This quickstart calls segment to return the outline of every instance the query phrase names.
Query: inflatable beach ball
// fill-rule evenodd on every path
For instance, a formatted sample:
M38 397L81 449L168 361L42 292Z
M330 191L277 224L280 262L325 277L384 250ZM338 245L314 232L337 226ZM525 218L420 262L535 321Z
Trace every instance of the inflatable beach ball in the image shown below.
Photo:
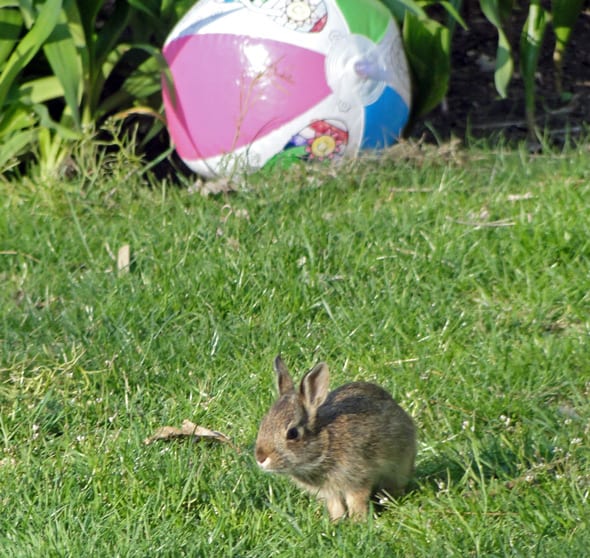
M362 149L379 149L395 143L408 119L410 107L410 85L408 69L398 28L388 10L377 0L200 0L180 21L166 40L163 50L173 81L163 79L163 94L168 128L179 155L193 171L208 177L258 169L268 162L282 159L325 160L356 154Z

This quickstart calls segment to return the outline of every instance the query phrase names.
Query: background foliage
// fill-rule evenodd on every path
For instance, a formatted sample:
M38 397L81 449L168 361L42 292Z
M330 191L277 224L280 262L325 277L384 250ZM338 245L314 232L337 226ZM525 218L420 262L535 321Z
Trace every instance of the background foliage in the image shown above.
M508 96L508 87L514 72L514 51L516 47L525 86L527 122L531 133L535 133L535 75L547 25L551 22L555 38L554 57L557 89L561 92L564 55L576 21L583 8L584 0L555 0L543 3L539 0L520 2L513 0L479 0L479 6L488 21L496 28L498 35L498 44L495 64L494 81L498 93L503 97ZM477 0L383 0L402 24L404 43L415 80L414 114L419 115L426 113L438 104L446 93L452 69L451 64L452 37L456 24L467 27L461 15L462 11L469 3L476 4ZM516 13L523 12L527 14L518 45L512 45L506 32ZM430 15L433 8L439 8L436 19Z
M0 42L0 171L31 155L40 162L41 174L53 173L69 154L72 140L79 140L99 127L106 116L141 105L157 109L160 103L160 74L164 66L159 49L171 27L193 2L185 0L175 2L168 0L128 1L76 0L16 1L4 0L0 5L0 25L7 31Z
M151 126L142 129L141 138L143 146L161 131L160 77L165 65L159 50L171 28L192 4L194 0L119 0L0 0L0 174L33 160L41 176L53 174L76 165L71 157L72 145L86 136L95 133L109 115L152 114ZM584 0L555 0L544 6L541 1L479 0L479 6L499 35L494 78L498 93L505 97L514 69L514 48L518 50L521 72L526 86L526 107L530 131L534 131L535 73L546 28L550 23L555 35L556 86L561 91L563 59L574 24L584 4ZM454 31L457 25L467 27L461 13L472 0L382 0L400 23L406 50L414 80L413 114L415 118L424 115L438 105L446 94L452 70L451 57ZM528 13L519 45L511 45L505 30L515 13L522 10Z

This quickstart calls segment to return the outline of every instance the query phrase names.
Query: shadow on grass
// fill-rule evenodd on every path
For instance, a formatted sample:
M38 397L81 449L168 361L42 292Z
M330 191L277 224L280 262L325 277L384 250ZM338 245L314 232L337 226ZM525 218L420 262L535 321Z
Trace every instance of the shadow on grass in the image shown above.
M532 471L536 474L552 473L563 467L563 462L556 453L549 437L545 441L528 439L522 440L518 447L514 449L508 447L495 437L491 436L485 440L471 440L472 447L436 456L421 462L417 468L415 476L406 493L410 494L430 489L436 493L452 487L462 486L473 480L486 483L492 480L499 481L509 488L526 479L535 481Z

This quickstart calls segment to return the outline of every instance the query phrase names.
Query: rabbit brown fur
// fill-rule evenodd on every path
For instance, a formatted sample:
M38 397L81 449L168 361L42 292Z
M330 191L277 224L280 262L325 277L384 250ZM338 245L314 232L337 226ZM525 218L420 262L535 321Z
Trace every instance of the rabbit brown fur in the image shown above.
M366 517L370 495L382 490L393 497L402 494L413 472L416 449L415 427L411 418L393 399L387 391L375 384L363 382L350 383L328 392L329 372L326 363L320 363L304 376L297 391L282 358L277 356L274 363L279 391L279 398L261 422L256 444L255 454L259 466L266 471L288 474L301 486L325 500L331 519L337 519L347 514L354 517Z

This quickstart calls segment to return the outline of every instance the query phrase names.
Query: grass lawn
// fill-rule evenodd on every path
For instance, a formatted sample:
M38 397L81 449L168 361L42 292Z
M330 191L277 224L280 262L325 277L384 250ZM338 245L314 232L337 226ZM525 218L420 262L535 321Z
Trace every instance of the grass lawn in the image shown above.
M590 541L590 151L588 145L533 157L523 150L472 148L466 152L394 155L332 172L314 169L255 175L241 193L208 199L163 183L146 187L132 162L120 161L72 182L0 181L0 556L241 556L245 557L424 556L589 556ZM333 386L355 379L373 380L387 387L416 420L420 441L413 491L364 524L330 522L322 506L282 477L261 474L252 455L258 423L275 397L272 360L279 351L297 377L320 359L330 363ZM161 425L179 425L184 418L229 435L239 451L223 443L182 441L142 443ZM131 248L131 270L117 273L116 251L127 243Z

